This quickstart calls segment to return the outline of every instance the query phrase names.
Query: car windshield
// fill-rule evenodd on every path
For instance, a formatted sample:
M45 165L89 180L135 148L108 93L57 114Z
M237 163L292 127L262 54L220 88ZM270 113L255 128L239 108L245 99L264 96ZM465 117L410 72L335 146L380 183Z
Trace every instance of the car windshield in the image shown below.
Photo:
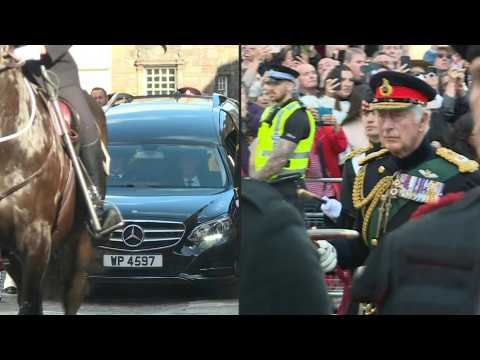
M114 187L147 187L170 188L226 188L227 176L218 148L200 145L158 144L137 144L115 145L111 144L109 148L111 160L108 185Z

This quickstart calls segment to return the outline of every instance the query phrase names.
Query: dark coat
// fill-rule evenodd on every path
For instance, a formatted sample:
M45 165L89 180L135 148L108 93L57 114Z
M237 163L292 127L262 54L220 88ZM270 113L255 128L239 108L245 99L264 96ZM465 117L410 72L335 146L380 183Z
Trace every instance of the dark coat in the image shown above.
M240 292L239 307L239 314L331 314L332 310L331 303L326 290L324 275L319 262L319 255L314 246L307 236L303 219L295 208L283 199L282 195L265 182L243 179L241 186L242 195L241 212Z
M375 302L379 314L480 314L480 239L478 221L480 210L480 188L476 188L465 194L464 199L410 222L390 233L366 262L366 270L360 278L354 281L351 294L354 301Z
M26 77L31 81L39 85L43 86L43 80L41 73L40 66L43 65L49 70L53 71L59 78L59 87L64 88L70 86L75 86L80 88L80 82L78 74L78 67L69 51L72 45L46 45L47 54L42 56L41 61L27 61L24 66L24 72Z

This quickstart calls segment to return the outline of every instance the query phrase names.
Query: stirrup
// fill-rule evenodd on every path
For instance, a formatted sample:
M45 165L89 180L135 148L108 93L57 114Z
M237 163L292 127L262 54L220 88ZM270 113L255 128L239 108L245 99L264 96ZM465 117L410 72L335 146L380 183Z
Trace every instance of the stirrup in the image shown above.
M99 239L104 238L114 231L123 227L124 223L123 219L118 211L113 208L104 211L103 216L99 216L100 219L103 220L101 224L101 230L98 232L94 231L92 226L91 221L88 221L88 225L87 227L89 232L94 238Z

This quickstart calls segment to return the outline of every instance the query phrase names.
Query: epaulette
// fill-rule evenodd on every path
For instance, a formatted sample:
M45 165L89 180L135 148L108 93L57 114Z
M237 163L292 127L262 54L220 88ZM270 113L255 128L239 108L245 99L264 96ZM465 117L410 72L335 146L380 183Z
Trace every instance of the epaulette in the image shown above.
M387 149L381 149L368 155L366 157L359 161L359 165L362 166L372 160L384 155L390 151Z
M468 173L466 172L473 173L479 169L479 165L477 162L457 153L452 150L445 147L441 147L436 150L436 154L444 159L457 166L461 173Z
M353 150L348 153L344 158L343 161L345 162L353 158L354 157L366 152L373 147L370 145L366 147L361 147Z

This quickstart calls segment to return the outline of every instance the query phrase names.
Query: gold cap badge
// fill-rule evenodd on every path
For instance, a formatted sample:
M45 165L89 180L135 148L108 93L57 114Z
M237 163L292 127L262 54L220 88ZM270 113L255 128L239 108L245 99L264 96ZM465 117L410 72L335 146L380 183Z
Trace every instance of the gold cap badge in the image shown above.
M393 88L390 84L388 80L388 79L383 78L382 80L383 82L381 87L380 88L380 94L385 97L386 97L390 96L393 92Z

